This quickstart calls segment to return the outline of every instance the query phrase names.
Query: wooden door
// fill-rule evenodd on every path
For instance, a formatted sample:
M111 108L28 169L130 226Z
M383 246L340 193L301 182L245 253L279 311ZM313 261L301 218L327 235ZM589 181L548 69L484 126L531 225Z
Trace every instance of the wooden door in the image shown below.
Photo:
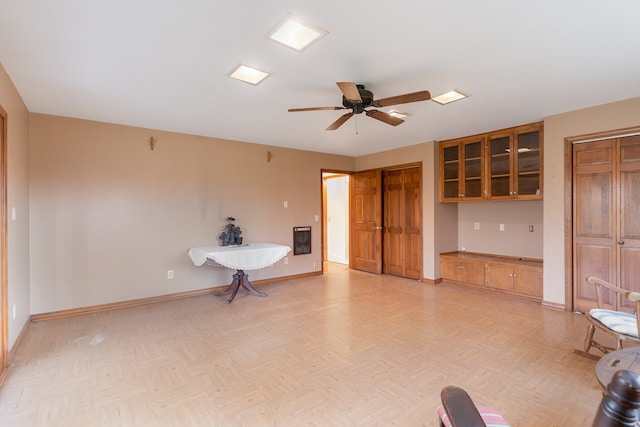
M619 284L622 288L638 292L640 288L640 164L640 136L620 138L619 149L619 176L618 180L620 184L619 197L619 220L617 240L618 257L617 270L619 274L617 278ZM633 311L636 305L629 304L629 301L623 301L628 304L626 308Z
M382 174L380 170L367 171L351 174L350 185L350 267L356 269L378 274L382 274Z
M421 167L411 167L404 169L385 171L383 176L384 186L384 219L383 272L409 278L420 279L422 262L421 217Z
M625 289L636 291L640 291L640 285L637 279L640 275L640 190L640 135L574 145L574 184L574 308L579 311L586 311L596 306L595 292L593 286L586 284L585 279L591 275L601 278ZM605 303L611 308L633 311L634 307L625 301L615 300L610 293L605 292Z
M404 238L404 209L403 170L394 170L392 171L385 171L383 175L384 187L384 214L383 247L385 248L383 258L383 272L400 276L404 276L404 259L405 255Z
M616 284L616 211L617 207L615 193L617 186L617 178L614 172L614 166L616 159L616 140L605 140L594 142L573 145L573 154L574 170L573 174L574 256L574 310L585 312L596 306L595 287L586 283L586 277L592 275ZM609 293L605 293L605 302L610 308L615 304Z

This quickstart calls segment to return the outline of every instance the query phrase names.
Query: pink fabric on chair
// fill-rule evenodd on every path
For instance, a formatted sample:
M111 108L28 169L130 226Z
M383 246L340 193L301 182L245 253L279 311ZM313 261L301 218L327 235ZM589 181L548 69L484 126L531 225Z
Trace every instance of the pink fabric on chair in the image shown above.
M499 413L496 409L491 407L477 406L478 411L480 414L487 427L511 427L506 421ZM439 406L437 410L440 421L442 426L447 427L451 427L451 424L445 410L443 406Z

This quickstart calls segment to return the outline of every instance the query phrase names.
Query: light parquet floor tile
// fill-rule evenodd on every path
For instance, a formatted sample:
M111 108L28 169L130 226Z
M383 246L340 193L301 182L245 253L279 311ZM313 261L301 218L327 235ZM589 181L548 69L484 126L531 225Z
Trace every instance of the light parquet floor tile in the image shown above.
M589 426L603 393L595 377L595 361L573 352L581 348L587 324L583 316L546 309L530 301L446 283L435 286L392 276L379 276L351 270L336 264L327 264L325 275L266 284L267 299L241 293L230 305L223 298L207 295L31 324L17 352L8 378L0 391L0 425L5 426L363 426L436 426L440 389L449 384L465 387L476 403L497 407L513 426Z

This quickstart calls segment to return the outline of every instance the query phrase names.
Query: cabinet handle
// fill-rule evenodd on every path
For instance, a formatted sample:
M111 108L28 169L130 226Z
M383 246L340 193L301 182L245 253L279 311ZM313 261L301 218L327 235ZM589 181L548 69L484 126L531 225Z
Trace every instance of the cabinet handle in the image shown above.
M618 241L619 246L620 245L624 245L625 241L624 243L624 239L623 241L622 239Z

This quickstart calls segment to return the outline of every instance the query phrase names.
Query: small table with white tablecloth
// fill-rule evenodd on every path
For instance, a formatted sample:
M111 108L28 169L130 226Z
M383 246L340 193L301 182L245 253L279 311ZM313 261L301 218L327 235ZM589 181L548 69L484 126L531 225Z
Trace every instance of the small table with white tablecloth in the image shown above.
M222 292L215 295L230 295L226 302L229 304L235 297L240 286L244 287L250 294L265 297L265 293L257 291L250 283L244 270L256 270L273 265L285 256L292 249L288 246L268 243L248 243L250 244L223 246L216 245L190 248L187 255L196 266L208 265L221 266L238 270L233 276L233 282Z

